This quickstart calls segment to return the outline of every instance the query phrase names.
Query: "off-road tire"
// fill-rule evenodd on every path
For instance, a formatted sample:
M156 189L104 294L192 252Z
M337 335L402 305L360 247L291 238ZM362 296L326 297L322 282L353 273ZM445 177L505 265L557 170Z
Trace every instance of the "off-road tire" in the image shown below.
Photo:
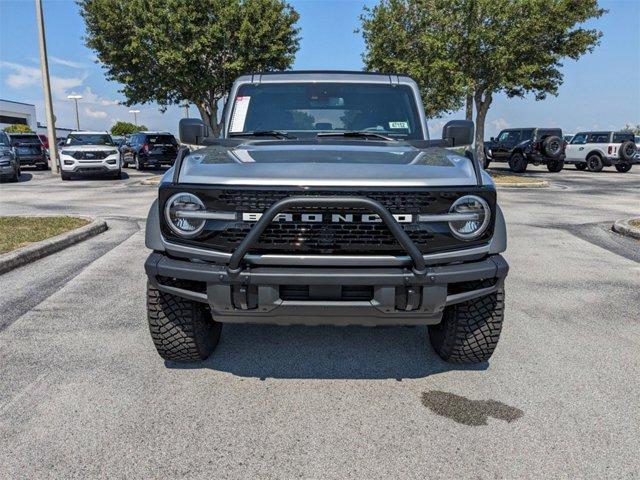
M564 160L548 160L546 165L549 172L556 173L561 172L564 167Z
M528 164L527 160L522 153L516 152L510 158L508 163L511 170L516 173L522 173L526 171Z
M587 164L584 162L580 162L582 163L576 163L575 166L576 170L583 171L587 169Z
M222 324L214 321L206 305L180 297L160 291L147 283L147 312L149 327L152 339L159 354L163 359L178 362L197 362L207 359L213 352L219 340Z
M563 147L563 139L557 136L550 136L545 138L542 142L541 147L542 152L548 157L556 159L561 155Z
M620 145L619 150L619 155L621 159L629 162L632 161L636 153L637 149L635 142L631 141L625 141Z
M587 167L589 171L596 173L602 171L602 170L604 166L602 158L597 154L591 154L587 159Z
M632 165L631 163L623 162L625 163L621 163L615 164L615 168L618 172L623 173L629 172L632 167Z
M498 343L504 316L504 287L501 286L496 292L482 297L446 307L443 316L441 323L429 327L429 336L432 347L443 360L453 363L479 363L487 361L493 353ZM486 280L480 287L474 286L476 288L482 288L491 284Z

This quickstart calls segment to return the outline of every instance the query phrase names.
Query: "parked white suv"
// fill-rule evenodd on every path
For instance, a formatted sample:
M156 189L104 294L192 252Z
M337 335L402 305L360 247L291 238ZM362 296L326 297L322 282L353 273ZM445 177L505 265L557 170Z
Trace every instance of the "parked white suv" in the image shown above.
M600 172L604 166L614 166L618 172L629 172L633 163L640 163L637 153L637 149L633 133L606 131L597 132L582 132L575 134L565 149L565 164L574 164L578 170L588 169L593 172Z
M110 135L106 132L77 131L69 134L60 150L60 164L62 180L70 180L73 175L81 175L104 174L117 179L121 178L121 162L118 149Z

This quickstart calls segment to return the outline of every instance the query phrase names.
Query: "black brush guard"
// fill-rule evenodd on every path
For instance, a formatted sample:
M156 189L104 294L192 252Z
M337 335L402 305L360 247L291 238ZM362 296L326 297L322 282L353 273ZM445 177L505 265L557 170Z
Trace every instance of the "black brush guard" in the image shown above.
M398 242L406 251L413 261L412 271L418 278L426 275L426 266L421 252L386 207L379 202L370 198L345 196L331 197L316 196L312 197L300 196L293 196L274 203L261 217L234 251L227 267L227 272L232 276L237 275L241 272L243 259L252 247L258 242L259 238L278 214L292 208L317 207L328 208L334 207L345 208L362 208L378 215Z

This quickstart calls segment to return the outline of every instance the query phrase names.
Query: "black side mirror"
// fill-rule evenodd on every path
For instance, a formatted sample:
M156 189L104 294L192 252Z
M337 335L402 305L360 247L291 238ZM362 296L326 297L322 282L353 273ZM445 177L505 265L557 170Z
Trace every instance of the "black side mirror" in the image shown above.
M493 142L495 142L495 137L490 137L490 141Z
M201 143L203 139L209 135L209 128L202 120L193 118L182 118L179 123L179 135L181 143L197 145Z
M473 143L474 129L474 125L473 121L465 120L451 120L443 128L442 138L451 142L452 147L471 145Z

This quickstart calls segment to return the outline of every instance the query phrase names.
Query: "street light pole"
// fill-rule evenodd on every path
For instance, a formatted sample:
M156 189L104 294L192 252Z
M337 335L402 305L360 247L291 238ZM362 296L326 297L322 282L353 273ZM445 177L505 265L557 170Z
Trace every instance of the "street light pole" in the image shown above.
M75 101L76 122L77 129L79 132L80 128L79 117L78 104L78 100L84 98L80 95L76 95L75 94L71 95L68 95L67 98Z
M40 62L43 86L46 119L47 123L47 132L49 144L49 154L52 174L59 174L57 143L55 129L55 118L53 108L51 93L46 44L42 4L41 0L35 0L36 14L36 20L38 25L39 37Z
M185 110L185 117L188 118L189 118L189 105L186 101L182 106Z
M140 110L134 109L130 110L129 109L129 113L132 113L134 116L134 123L137 128L138 125L137 118L137 114L140 113Z

